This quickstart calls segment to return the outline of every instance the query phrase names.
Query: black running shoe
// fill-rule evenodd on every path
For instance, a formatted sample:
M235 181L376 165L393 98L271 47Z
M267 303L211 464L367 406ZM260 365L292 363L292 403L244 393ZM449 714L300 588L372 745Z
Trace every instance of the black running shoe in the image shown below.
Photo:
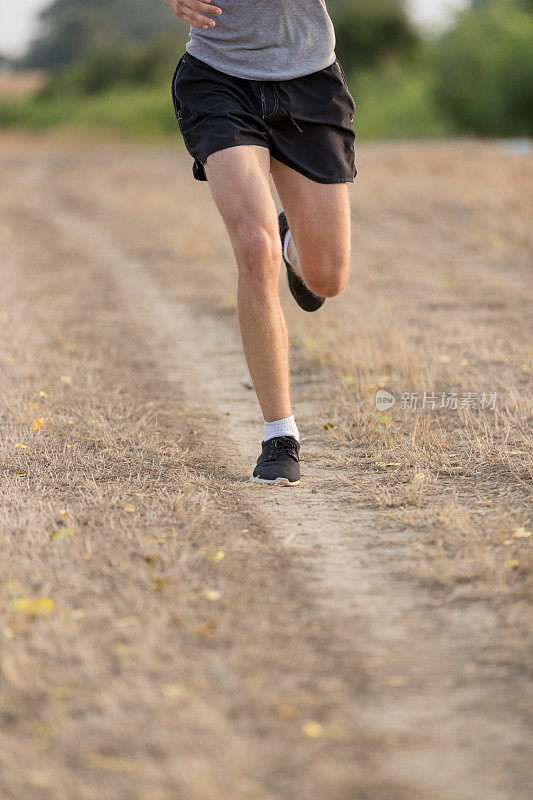
M284 250L284 246L285 236L289 228L287 219L285 214L282 210L278 216L278 221L282 247L283 259L287 270L288 284L292 295L300 307L307 312L312 312L317 310L325 303L325 298L319 296L313 293L306 285L302 278L294 272L289 262L285 259Z
M294 486L299 484L301 476L299 462L299 443L293 436L279 436L262 442L262 452L258 459L257 464L249 481L255 483L276 484L286 486Z

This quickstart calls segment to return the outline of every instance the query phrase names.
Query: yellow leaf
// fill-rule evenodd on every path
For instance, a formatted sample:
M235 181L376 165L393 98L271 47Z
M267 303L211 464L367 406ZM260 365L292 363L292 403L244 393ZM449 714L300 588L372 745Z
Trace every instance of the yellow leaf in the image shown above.
M392 419L391 417L383 412L379 411L381 412L378 412L377 417L378 421L386 425L390 423Z
M507 559L505 562L505 566L509 569L513 569L513 570L518 568L520 563L518 559Z
M532 531L527 530L522 526L518 526L520 527L517 527L511 537L515 539L528 538L532 536Z
M307 722L303 725L301 730L304 735L310 738L320 738L324 736L325 730L323 726L317 721L312 720Z
M32 770L26 774L26 779L30 785L39 788L47 788L51 786L51 777L46 772L39 770Z
M69 341L64 343L64 349L68 352L75 352L78 348L77 344L75 342Z
M198 550L196 554L198 558L204 558L213 562L218 563L224 558L226 554L224 550L209 550L204 546Z
M216 602L216 601L220 600L221 595L220 591L213 589L206 589L201 592L201 596L206 599L212 602Z
M439 354L439 359L443 364L447 364L451 362L451 357L447 355L443 354L441 354L440 356Z
M33 425L33 430L36 431L40 430L44 422L44 418L39 418L34 420Z
M38 403L36 402L35 401L32 405L33 410L36 411L37 411L38 407Z
M162 694L168 697L183 696L185 693L185 686L178 684L166 684L161 687Z
M462 360L461 358L460 364L463 368L464 367L468 366L469 362L468 359L464 358Z
M127 505L123 507L126 512L130 512L131 513L135 512L136 509L135 506L129 505Z
M68 512L64 509L62 509L58 512L63 516L68 516Z
M45 615L51 613L54 609L54 601L48 597L39 598L33 597L20 597L12 601L10 605L10 611L17 613L23 613L30 616L37 615Z
M68 385L69 384L71 383L71 376L67 375L62 375L61 378L61 382Z
M27 449L28 447L29 446L21 443L16 443L14 446L15 449Z
M75 528L59 528L53 532L52 537L55 540L62 540L70 537L75 534Z

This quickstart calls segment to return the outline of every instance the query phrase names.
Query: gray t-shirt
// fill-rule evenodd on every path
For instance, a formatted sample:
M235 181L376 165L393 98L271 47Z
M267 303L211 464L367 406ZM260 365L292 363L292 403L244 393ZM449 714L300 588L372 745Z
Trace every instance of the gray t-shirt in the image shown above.
M216 23L214 28L201 30L191 26L190 39L186 46L187 52L226 74L251 80L282 80L296 78L325 68L335 61L335 33L324 0L213 0L213 4L221 8L223 14L211 16Z

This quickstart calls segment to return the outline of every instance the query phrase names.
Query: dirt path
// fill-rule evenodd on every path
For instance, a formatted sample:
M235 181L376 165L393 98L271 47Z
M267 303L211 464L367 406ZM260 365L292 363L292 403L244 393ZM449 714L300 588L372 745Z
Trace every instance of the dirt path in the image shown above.
M32 279L31 252L51 246L58 276L66 270L66 280L54 284L69 299L71 315L86 327L92 317L100 326L98 335L130 371L140 358L144 377L130 403L142 405L142 384L156 405L169 396L179 397L181 431L167 431L178 437L186 428L193 455L190 478L210 498L202 526L215 526L218 513L231 528L225 538L246 549L246 531L254 531L277 556L258 563L253 557L242 577L241 598L233 613L242 614L262 570L269 592L250 611L252 628L264 626L267 633L252 661L263 651L262 679L269 683L263 694L271 702L267 663L273 658L272 677L282 675L285 690L295 680L295 700L274 703L281 721L297 719L293 727L301 739L296 746L291 735L260 720L265 709L255 708L243 691L240 711L233 717L211 688L202 698L219 715L205 720L205 728L224 738L223 750L233 763L227 774L217 778L207 752L209 736L188 751L181 766L191 774L183 783L162 774L169 764L153 755L145 767L145 794L137 795L128 777L128 760L121 765L127 779L112 786L116 797L192 797L316 797L304 772L315 759L322 765L310 769L324 797L457 800L526 798L526 730L522 713L525 683L519 674L503 689L497 667L482 667L487 645L498 639L499 613L488 602L456 607L442 601L441 595L411 579L409 564L417 556L414 532L392 520L384 527L382 513L356 507L353 489L345 479L342 448L329 446L315 423L324 417L324 387L329 378L325 367L309 373L303 353L294 352L295 398L303 422L306 479L297 491L272 490L243 483L257 450L257 404L243 383L246 372L234 319L208 303L202 308L186 296L201 289L202 274L193 279L182 300L169 290L157 267L157 256L135 253L121 222L94 205L95 168L102 169L109 152L75 165L79 151L45 151L31 146L16 153L10 167L15 186L10 215L16 238L33 229L37 234L30 247L15 245L13 268ZM302 615L298 625L311 630L298 646L289 638L285 655L296 659L293 668L268 651L269 635L279 647L277 624L283 626L294 612ZM64 248L89 270L90 281L81 297L71 286L76 276ZM244 650L241 668L230 658L235 692L251 662ZM52 778L40 788L29 781L35 796L63 796ZM299 720L297 706L307 682L312 717ZM73 797L92 797L98 782L87 781ZM92 764L95 775L112 768L102 753ZM287 767L279 750L291 746L296 754ZM218 258L208 258L202 269L214 274ZM185 718L182 735L195 736L193 723ZM71 175L77 174L77 204L73 202ZM263 618L260 606L273 604L276 612ZM7 797L19 797L12 782L4 787ZM163 229L152 232L155 253ZM45 313L53 308L53 294L47 294ZM193 764L195 755L202 762L197 775ZM119 710L103 711L119 721ZM235 649L243 646L242 636L236 634ZM145 670L138 679L151 681ZM121 773L120 754L114 771Z

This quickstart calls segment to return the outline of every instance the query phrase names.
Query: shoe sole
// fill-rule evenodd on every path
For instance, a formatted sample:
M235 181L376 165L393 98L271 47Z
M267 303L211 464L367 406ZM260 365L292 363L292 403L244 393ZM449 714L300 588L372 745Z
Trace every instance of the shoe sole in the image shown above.
M252 483L256 483L269 485L290 486L297 486L300 484L300 480L294 482L290 482L287 478L279 477L273 480L264 479L257 477L251 476L248 482Z

